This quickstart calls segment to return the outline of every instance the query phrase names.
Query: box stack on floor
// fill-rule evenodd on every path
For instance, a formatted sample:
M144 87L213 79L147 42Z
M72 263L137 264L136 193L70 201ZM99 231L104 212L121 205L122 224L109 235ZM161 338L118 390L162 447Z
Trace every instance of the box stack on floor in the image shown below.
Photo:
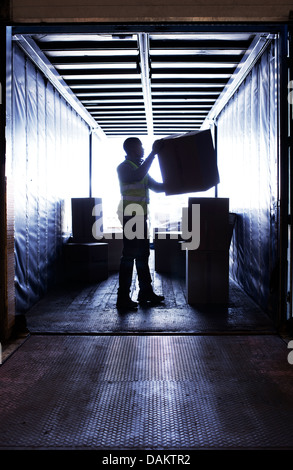
M192 213L192 204L200 204L200 242L199 247L195 250L186 249L186 290L188 303L193 304L195 303L204 304L210 303L227 304L229 296L229 198L198 198L189 198L188 211L190 217Z
M94 210L95 206L102 207L102 198L74 198L71 200L72 206L72 240L64 245L64 256L66 279L73 281L94 282L103 280L108 277L108 244L103 242L97 241L93 234L93 226L96 222L102 230L102 211L93 216L97 212Z
M123 247L123 234L121 228L121 232L114 231L112 232L104 232L102 238L98 241L102 243L107 243L108 247L108 268L109 272L115 272L119 271L120 263Z
M181 249L182 233L178 231L174 232L174 231L165 232L154 230L154 252L155 270L160 273L168 273L174 276L179 277L185 277L185 252Z

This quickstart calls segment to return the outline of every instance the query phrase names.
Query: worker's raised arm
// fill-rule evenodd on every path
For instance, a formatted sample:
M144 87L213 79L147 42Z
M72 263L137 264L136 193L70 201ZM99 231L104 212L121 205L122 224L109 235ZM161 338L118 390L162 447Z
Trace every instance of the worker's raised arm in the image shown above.
M152 178L153 177L148 176L148 185L149 189L150 189L155 192L164 192L165 190L164 183L158 182Z
M126 159L117 169L120 181L127 184L136 182L140 181L145 177L149 170L156 154L161 146L160 141L155 141L151 152L149 155L140 166L136 167L130 163Z

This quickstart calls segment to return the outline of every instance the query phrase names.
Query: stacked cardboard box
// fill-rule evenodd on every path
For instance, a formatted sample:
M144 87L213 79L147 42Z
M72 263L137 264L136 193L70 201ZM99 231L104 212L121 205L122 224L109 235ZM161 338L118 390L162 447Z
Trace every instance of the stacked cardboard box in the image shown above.
M67 278L72 281L93 282L100 282L108 277L108 243L69 243L64 246L64 255Z
M169 273L182 278L185 274L185 252L181 248L182 235L181 232L172 232L154 231L154 242L155 264L155 271L162 273Z
M123 235L122 231L120 232L108 232L104 233L102 238L98 241L108 244L108 267L109 271L118 271L120 267L120 262L122 254L123 246Z
M189 215L189 222L191 224L192 204L200 204L200 244L198 250L186 250L186 280L187 302L191 304L208 304L212 303L223 304L227 304L229 297L229 247L230 241L229 218L229 199L225 198L189 198L189 203L188 207Z
M87 198L71 198L72 220L72 230L73 238L74 242L83 243L81 242L88 243L92 242L95 243L98 242L93 233L93 229L94 225L99 228L102 233L103 231L103 223L102 202L102 198L96 198L91 197Z
M163 145L159 152L158 157L161 172L167 195L181 194L208 190L219 183L219 175L217 166L216 153L214 147L210 130L195 131L184 134L176 134L162 139Z
M72 230L73 236L71 242L64 245L64 255L65 271L67 279L74 281L97 282L108 278L108 244L100 241L103 229L102 198L72 198L71 202L72 206Z

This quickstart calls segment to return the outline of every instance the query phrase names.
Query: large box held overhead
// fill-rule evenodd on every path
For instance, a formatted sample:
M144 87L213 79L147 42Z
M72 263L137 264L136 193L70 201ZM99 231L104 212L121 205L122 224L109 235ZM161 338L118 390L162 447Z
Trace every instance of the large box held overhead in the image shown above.
M219 176L216 155L210 130L196 131L183 134L172 135L162 139L163 145L158 154L158 158L166 195L182 194L193 192L206 191L219 183Z

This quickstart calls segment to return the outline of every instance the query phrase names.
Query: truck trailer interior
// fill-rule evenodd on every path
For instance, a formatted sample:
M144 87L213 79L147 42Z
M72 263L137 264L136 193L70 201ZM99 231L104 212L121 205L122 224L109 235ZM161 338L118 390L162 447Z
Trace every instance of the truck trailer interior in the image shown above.
M25 314L60 276L62 245L71 234L71 198L101 197L106 208L112 202L109 216L105 209L104 229L117 230L115 209L118 204L116 167L123 158L122 144L125 136L135 135L145 141L146 153L153 140L169 135L208 128L212 130L217 151L220 184L200 196L229 198L231 212L237 214L230 256L231 276L252 299L278 324L280 234L279 181L280 147L280 33L247 31L171 32L142 31L86 33L47 32L26 33L17 28L12 37L12 58L13 80L11 84L11 168L14 190L15 224L16 314ZM188 194L155 199L154 213L165 212L165 224L180 224L180 209L187 204ZM160 220L154 220L153 225L160 224Z
M107 387L115 382L119 370L112 369L114 355L118 357L122 341L127 341L129 351L121 353L121 370L130 353L140 355L138 341L143 342L143 350L164 360L165 348L170 352L182 347L191 352L190 345L199 335L204 342L226 338L246 349L245 334L250 338L250 353L254 358L253 337L261 338L264 350L269 351L269 338L290 332L292 318L290 217L291 211L290 182L290 71L287 26L278 24L196 25L182 23L165 25L15 25L6 28L6 83L4 88L6 112L6 153L5 196L7 203L7 311L1 317L2 340L9 340L11 329L15 338L57 337L60 355L77 338L78 342L87 336L93 349L95 335L102 341L99 352L106 355L107 343L113 340L111 361L107 355ZM181 231L183 210L191 197L228 198L232 229L229 250L229 298L226 304L189 304L186 297L186 260L170 269L159 269L153 242L150 260L155 290L165 296L164 304L121 315L116 310L120 239L108 241L106 233L120 233L116 210L120 198L116 167L124 159L123 142L127 136L137 136L143 141L146 155L157 138L211 129L220 179L219 184L205 192L174 195L152 195L150 206L152 235L158 230ZM93 278L83 279L66 270L66 249L73 236L72 199L102 200L104 237L97 242L108 251L107 257L98 260ZM222 427L211 440L211 447L251 447L262 445L262 434L246 433L243 441L231 438L228 430ZM169 372L172 379L184 382L187 401L193 394L188 370L174 363ZM139 433L143 428L133 426L121 446L125 448L143 448L147 445ZM192 420L190 436L182 435L177 446L206 447ZM105 406L99 417L105 439L99 446L114 447L107 424L110 410ZM162 401L173 394L164 389L167 382L157 380L157 410L162 410ZM269 407L264 411L268 444L274 448L273 431L267 432L270 424ZM154 426L151 446L161 446L159 427ZM283 441L285 448L292 442L287 418L287 431ZM125 407L119 422L131 419L131 410ZM198 352L199 363L204 360L202 354L214 347L210 343ZM80 445L89 446L85 429L79 436ZM167 432L164 448L177 445ZM161 178L157 160L152 168L154 177ZM107 404L106 387L99 392L102 403ZM132 294L135 299L138 287L134 277ZM166 246L165 259L171 258L170 245ZM177 427L175 416L171 412L171 425ZM154 378L160 370L148 371ZM33 346L41 351L42 342ZM37 442L31 430L31 442ZM119 398L117 389L113 401Z

